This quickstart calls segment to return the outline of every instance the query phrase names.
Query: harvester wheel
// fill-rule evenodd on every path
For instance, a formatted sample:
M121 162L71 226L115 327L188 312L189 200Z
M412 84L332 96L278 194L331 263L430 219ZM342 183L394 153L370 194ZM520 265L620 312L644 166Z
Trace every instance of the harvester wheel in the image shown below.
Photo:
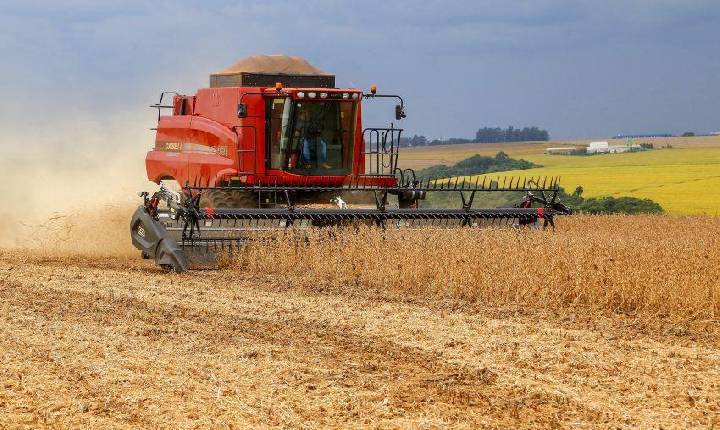
M402 209L417 209L418 205L418 200L416 199L406 199L401 196L398 196L398 207Z
M235 190L205 190L202 195L199 203L200 207L221 208L249 208L258 207L258 199L256 194L254 193Z

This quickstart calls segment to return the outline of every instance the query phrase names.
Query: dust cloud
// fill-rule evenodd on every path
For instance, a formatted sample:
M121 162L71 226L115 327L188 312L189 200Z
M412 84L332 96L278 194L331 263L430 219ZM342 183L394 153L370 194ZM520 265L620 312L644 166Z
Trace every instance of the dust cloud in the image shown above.
M0 139L3 155L0 161L0 193L3 201L0 205L0 247L40 249L50 252L67 252L85 254L128 254L134 252L129 240L128 225L131 213L140 201L136 192L143 190L152 191L157 187L146 179L144 158L153 141L153 135L149 128L155 125L152 112L114 114L102 119L87 115L77 114L34 126L6 125Z

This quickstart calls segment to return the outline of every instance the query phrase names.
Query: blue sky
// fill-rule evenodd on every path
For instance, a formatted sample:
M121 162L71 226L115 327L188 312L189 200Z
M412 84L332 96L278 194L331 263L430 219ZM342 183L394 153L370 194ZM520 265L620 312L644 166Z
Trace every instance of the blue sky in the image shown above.
M470 137L479 126L535 125L549 129L553 138L602 137L618 133L712 131L720 129L720 2L655 0L591 1L536 0L530 1L375 1L353 2L327 1L197 1L110 2L81 0L29 1L0 3L0 56L0 88L6 99L0 107L0 122L6 130L43 127L72 113L99 122L119 114L147 119L137 127L152 127L153 114L147 107L165 89L190 93L207 83L208 73L226 67L242 57L262 53L281 53L304 56L312 63L337 75L338 84L366 88L376 82L381 91L400 93L406 97L408 118L402 126L409 132L435 137ZM390 109L380 109L367 118L382 126L390 119Z

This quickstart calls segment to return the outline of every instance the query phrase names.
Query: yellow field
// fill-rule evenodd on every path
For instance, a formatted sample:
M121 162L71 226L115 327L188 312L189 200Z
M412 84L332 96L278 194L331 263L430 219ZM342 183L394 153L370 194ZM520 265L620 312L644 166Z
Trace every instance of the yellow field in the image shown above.
M506 144L499 145L473 144L401 150L401 167L423 168L435 164L449 164L477 153L484 155L492 155L502 150L514 157L521 157L544 167L522 171L503 172L503 175L537 176L544 175L561 177L561 185L570 192L579 184L585 189L584 196L629 196L652 199L661 204L667 212L679 214L703 214L716 215L720 213L720 137L699 137L693 138L644 139L635 142L651 142L658 146L672 144L673 149L659 149L638 153L601 155L589 157L549 155L543 153L546 147L580 144L586 144L588 141L566 142Z

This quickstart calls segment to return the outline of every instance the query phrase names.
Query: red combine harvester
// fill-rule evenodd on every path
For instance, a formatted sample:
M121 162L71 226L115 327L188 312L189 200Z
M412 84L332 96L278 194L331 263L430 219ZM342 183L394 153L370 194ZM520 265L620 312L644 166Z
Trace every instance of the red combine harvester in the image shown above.
M375 85L367 93L355 88L335 88L335 77L314 67L301 58L276 55L250 57L227 69L210 76L210 87L201 89L191 96L162 92L158 105L158 122L154 149L146 154L147 177L162 186L155 194L140 193L145 202L134 213L131 223L132 241L145 258L153 258L162 267L180 272L197 265L213 264L218 250L240 247L249 230L335 225L362 221L383 227L448 226L477 226L503 221L518 225L537 224L540 219L552 227L554 215L570 213L569 209L557 201L559 188L557 178L507 178L503 181L476 178L472 181L437 178L417 179L413 170L397 168L399 143L402 130L392 124L386 128L363 128L362 123L362 100L396 99L395 120L400 121L406 116L401 96L377 93ZM523 202L512 208L472 208L475 193L492 192L527 192ZM431 192L453 192L459 194L462 203L458 209L420 207L419 203ZM174 180L183 187L180 192L169 191L161 181ZM172 112L162 116L163 108Z

